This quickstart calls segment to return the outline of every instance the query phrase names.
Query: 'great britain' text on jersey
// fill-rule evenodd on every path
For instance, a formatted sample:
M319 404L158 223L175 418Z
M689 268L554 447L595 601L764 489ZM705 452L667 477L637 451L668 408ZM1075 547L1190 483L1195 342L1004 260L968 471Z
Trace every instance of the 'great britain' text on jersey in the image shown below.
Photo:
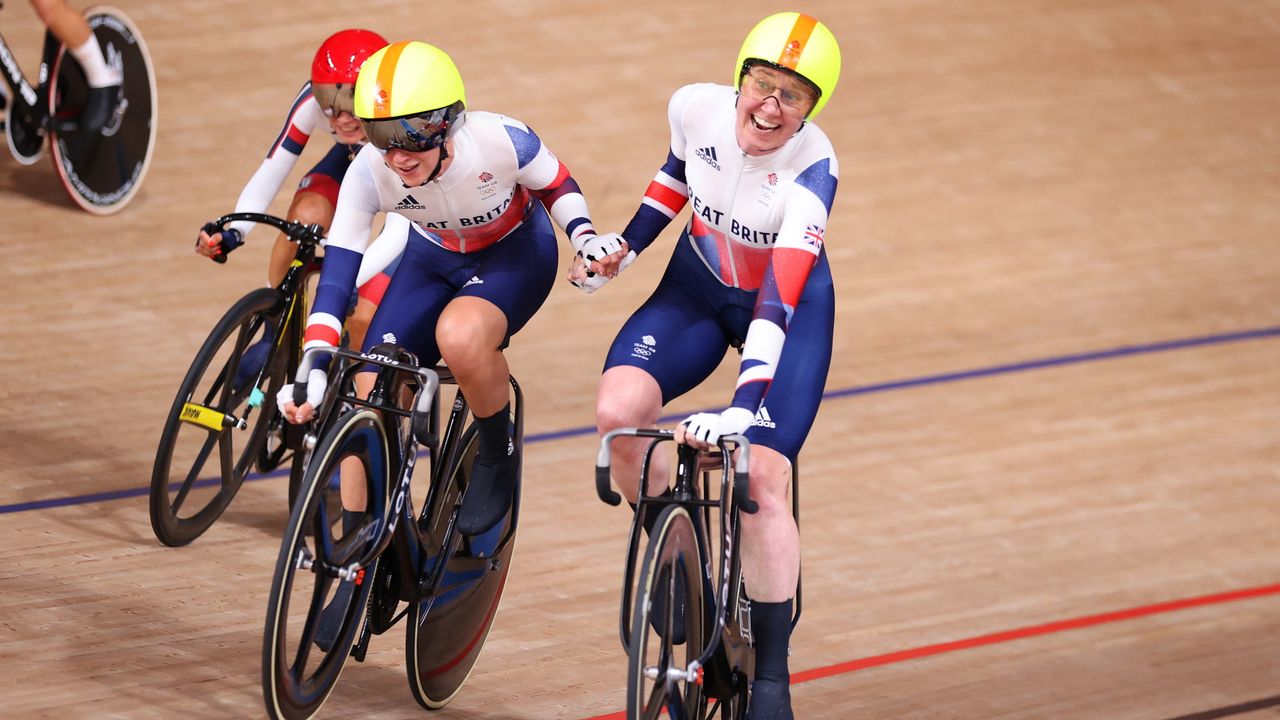
M465 227L482 225L498 217L508 208L514 195L513 190L503 202L483 215L458 218L458 226ZM436 221L414 221L417 226L427 229L449 229L450 220L438 220Z
M750 228L731 217L729 225L730 232L733 236L753 245L759 245L772 246L777 240L777 232L756 231ZM700 197L695 194L691 200L693 211L707 221L720 227L725 213L712 208L703 202Z

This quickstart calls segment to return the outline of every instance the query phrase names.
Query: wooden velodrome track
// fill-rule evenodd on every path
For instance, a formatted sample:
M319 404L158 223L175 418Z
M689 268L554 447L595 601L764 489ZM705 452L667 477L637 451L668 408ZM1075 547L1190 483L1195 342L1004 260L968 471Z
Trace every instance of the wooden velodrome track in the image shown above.
M841 186L827 239L840 302L830 394L802 458L805 613L792 644L798 718L1274 718L1280 706L1280 139L1280 2L1273 0L860 0L812 0L801 7L829 24L845 48L842 84L819 122L840 152ZM761 2L544 3L479 0L467 3L118 0L143 31L157 68L161 115L155 159L141 193L121 215L99 219L70 208L47 162L28 169L0 158L0 281L8 310L0 337L0 717L259 718L263 611L285 513L283 479L251 482L206 537L183 549L161 548L148 526L145 494L157 436L177 383L205 332L233 299L263 280L269 238L258 235L224 267L194 257L190 245L198 224L228 210L263 155L323 36L350 25L437 43L456 56L473 105L526 120L575 172L602 228L621 228L666 152L665 100L684 82L729 80L741 36L776 4ZM664 268L675 231L608 289L587 298L562 283L509 352L529 399L527 470L519 550L498 618L472 678L441 718L595 718L621 710L626 665L615 627L626 515L596 500L591 477L594 381L612 335ZM400 629L375 639L367 662L348 666L323 717L420 718L405 682ZM26 2L9 1L0 26L29 74L38 59L38 24ZM711 383L670 408L673 415L723 403L731 391L729 363Z

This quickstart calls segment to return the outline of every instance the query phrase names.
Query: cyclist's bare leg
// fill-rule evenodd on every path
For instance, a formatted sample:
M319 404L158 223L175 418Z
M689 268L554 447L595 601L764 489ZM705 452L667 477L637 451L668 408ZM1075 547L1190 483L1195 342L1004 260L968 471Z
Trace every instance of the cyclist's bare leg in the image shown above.
M65 0L30 0L44 24L68 48L69 52L84 71L89 90L79 121L81 130L96 132L106 125L119 99L122 80L120 66L109 64L98 41L91 31L87 21L81 14L69 7Z
M507 318L500 309L487 300L463 295L451 301L442 312L437 323L436 338L441 354L453 373L475 416L479 418L489 417L502 410L509 402L509 366L500 348L507 332Z
M598 432L601 437L610 431L625 427L654 427L662 412L662 394L657 382L647 371L631 366L620 365L609 369L601 377L597 398L596 416ZM640 469L649 440L640 438L619 438L612 443L612 478L629 502L634 504L638 497ZM652 495L660 492L668 485L668 462L665 453L655 453L651 466L647 492Z
M307 224L318 224L327 229L333 218L334 206L326 196L315 192L300 192L295 194L287 215L287 219ZM268 284L274 287L281 282L295 256L296 246L282 233L277 239L272 250L268 271ZM353 343L352 347L361 347Z
M508 325L505 314L488 300L471 296L453 298L442 312L436 326L436 340L442 356L452 370L460 390L470 403L479 439L478 450L458 516L457 527L465 535L475 535L488 531L508 513L518 483L519 463L518 445L513 442L508 415L510 389L508 364L500 348L507 333Z
M367 492L363 467L359 459L352 457L343 460L341 464L340 491L343 509L347 511L358 512L366 510ZM363 399L367 398L371 391L377 374L369 371L355 374L354 381L357 396Z
M41 20L59 40L71 48L79 47L89 40L91 32L87 22L83 16L69 6L65 0L31 0L31 3Z
M348 348L363 348L364 339L373 316L378 306L370 300L364 297L360 297L357 302L355 310L346 318L344 325L348 338Z
M747 593L751 600L752 633L756 644L756 662L748 717L792 720L788 659L791 630L792 601L798 584L799 562L799 536L787 497L791 474L791 465L785 456L765 446L755 445L751 451L751 496L760 506L756 514L740 514L743 554L742 567Z
M788 497L791 475L791 464L785 456L763 445L754 445L751 449L750 476L751 497L760 507L755 514L740 514L743 553L742 566L750 597L759 602L784 602L794 596L798 581L800 564L799 535Z

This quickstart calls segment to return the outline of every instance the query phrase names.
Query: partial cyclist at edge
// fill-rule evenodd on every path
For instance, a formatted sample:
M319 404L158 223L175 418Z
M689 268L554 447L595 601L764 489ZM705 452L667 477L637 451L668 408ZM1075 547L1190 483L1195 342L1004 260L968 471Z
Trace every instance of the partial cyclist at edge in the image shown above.
M509 368L502 350L547 299L559 270L554 223L564 232L575 252L595 235L586 200L566 167L526 124L504 115L468 109L462 76L450 56L431 44L414 41L396 43L374 54L361 69L355 88L355 112L368 138L344 180L328 242L327 255L306 334L306 348L338 345L343 317L375 214L399 213L411 220L404 256L369 327L363 350L388 340L414 353L425 367L445 360L479 425L479 450L457 524L466 535L479 535L496 525L510 509L520 462L510 431ZM314 368L307 385L308 399L300 408L293 404L291 385L279 394L280 408L292 422L308 421L322 396L328 375ZM358 524L365 502L359 469L344 465L341 476L345 523ZM364 397L372 387L373 373L356 375L357 391Z
M360 68L369 56L389 44L380 34L364 29L346 29L333 34L320 45L313 58L310 79L295 96L282 128L263 161L240 194L234 212L263 212L271 204L299 159L312 135L320 129L327 130L335 142L322 159L302 177L289 207L287 219L328 228L333 219L341 182L351 162L367 141L359 120L354 117L353 88ZM347 326L352 345L358 346L401 253L407 220L389 215L384 229L362 270L360 289ZM236 221L225 231L210 235L202 230L197 237L195 252L217 260L244 243L244 237L255 224L250 221ZM282 232L277 238L268 265L268 284L275 287L283 279L294 256L294 246ZM255 376L275 339L269 335L247 350L237 381Z
M596 403L599 434L623 427L653 427L666 404L697 386L716 369L730 344L743 343L736 389L727 410L694 414L678 425L675 439L699 448L711 448L721 436L744 433L750 442L750 491L760 511L741 515L743 570L756 649L756 665L747 717L756 720L792 719L788 659L793 604L799 576L799 534L787 498L792 468L818 411L830 362L834 323L834 292L823 240L837 185L838 164L829 138L812 122L831 97L840 73L840 51L830 29L810 16L792 12L767 16L748 33L734 69L734 86L695 83L676 90L668 106L671 142L667 160L649 185L639 208L621 235L601 235L587 243L569 278L593 291L643 253L687 203L693 210L657 289L625 323L608 353ZM619 440L614 443L613 479L634 504L646 440ZM666 487L668 470L657 455L647 485L652 495Z
M84 71L88 87L85 109L79 120L79 130L86 132L97 132L105 126L120 97L123 79L120 68L108 62L96 37L92 32L84 15L71 8L65 0L29 0L43 24L63 43ZM8 118L11 123L19 118ZM0 108L4 99L0 98Z
M110 63L102 51L102 47L82 14L77 12L64 0L31 0L31 5L42 22L67 49L83 70L88 87L88 95L84 101L84 113L79 117L78 130L84 132L96 132L105 127L120 97L120 87L125 82L119 67ZM22 137L34 137L43 131L26 123L21 114L9 114L5 122L18 124L23 130ZM0 93L0 109L4 109L5 97Z

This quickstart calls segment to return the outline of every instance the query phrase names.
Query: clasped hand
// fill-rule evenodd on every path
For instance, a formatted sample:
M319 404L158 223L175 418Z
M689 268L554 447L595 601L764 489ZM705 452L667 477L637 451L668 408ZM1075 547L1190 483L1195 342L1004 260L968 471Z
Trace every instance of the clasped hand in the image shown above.
M568 273L569 281L587 293L592 293L635 261L636 253L630 250L628 242L618 232L589 237L575 255Z

